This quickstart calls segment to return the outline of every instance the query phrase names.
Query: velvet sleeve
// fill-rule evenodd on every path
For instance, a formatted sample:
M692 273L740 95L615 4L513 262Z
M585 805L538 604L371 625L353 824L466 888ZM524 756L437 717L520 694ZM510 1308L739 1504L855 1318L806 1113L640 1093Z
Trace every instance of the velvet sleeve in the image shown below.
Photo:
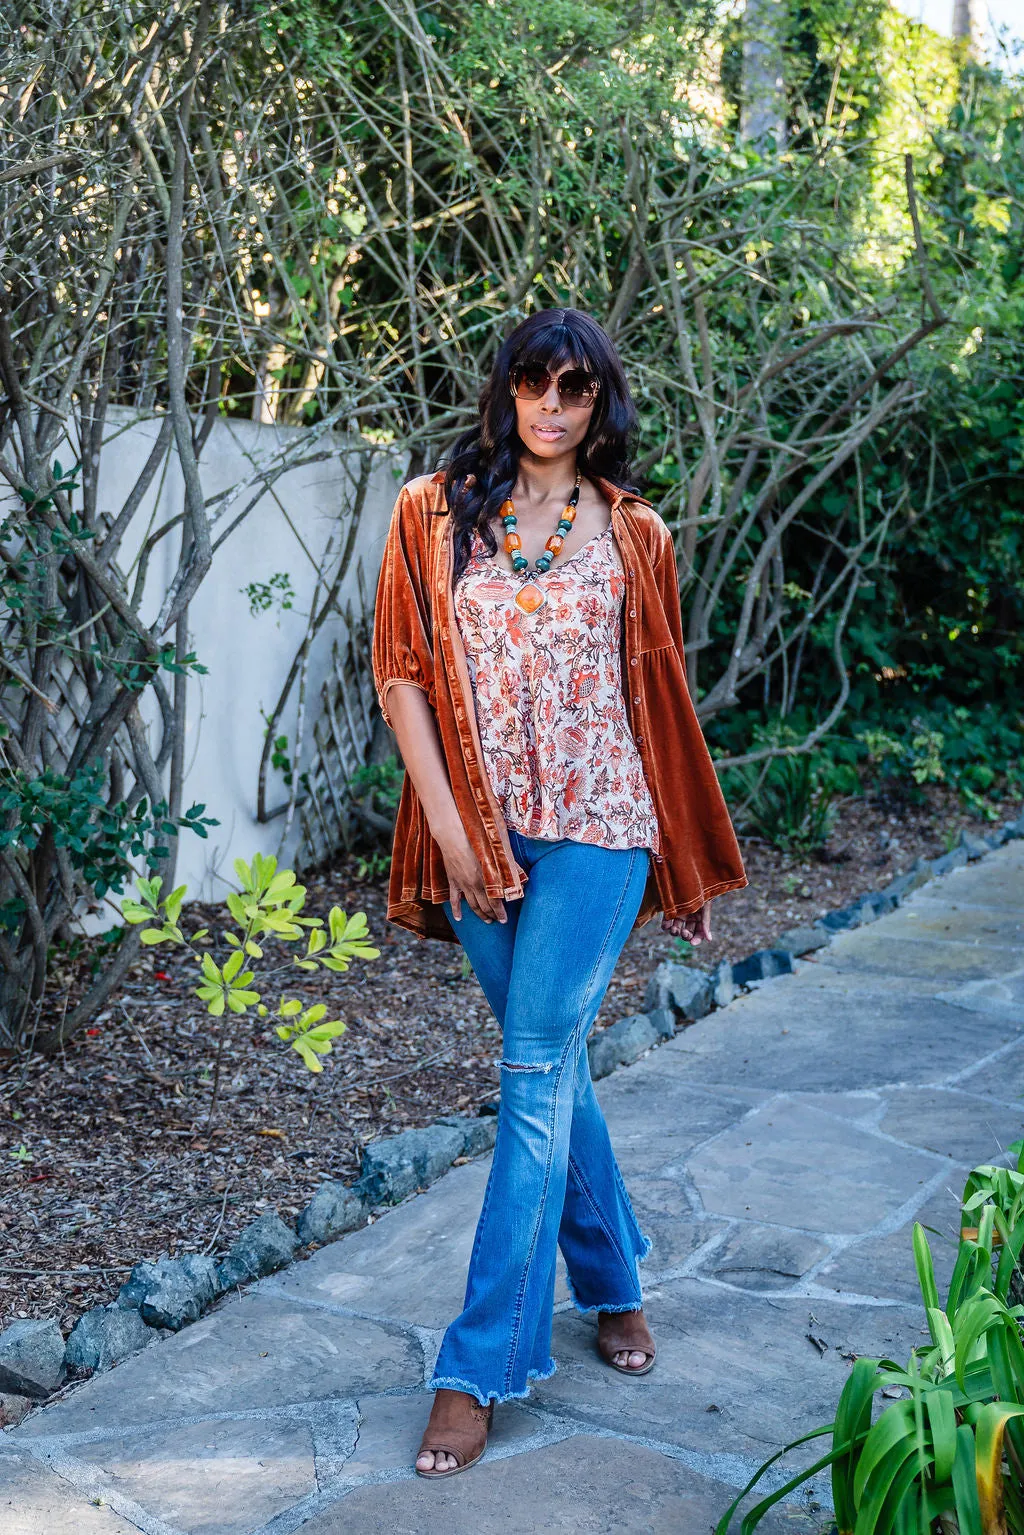
M394 509L386 540L376 597L372 659L374 681L380 708L386 723L392 725L387 710L387 696L391 686L400 682L418 686L433 702L434 674L432 623L423 510L406 487L402 488Z
M652 555L652 564L659 594L672 637L680 658L685 664L679 580L674 544L671 533L664 523L658 523L658 543Z

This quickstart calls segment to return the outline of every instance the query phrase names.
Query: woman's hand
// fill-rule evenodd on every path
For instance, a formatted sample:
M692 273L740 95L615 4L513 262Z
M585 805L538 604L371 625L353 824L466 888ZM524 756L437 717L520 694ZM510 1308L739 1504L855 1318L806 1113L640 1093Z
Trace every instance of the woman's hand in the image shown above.
M682 917L671 918L665 917L662 921L662 931L684 939L695 946L712 940L711 921L711 904L710 899L697 911Z
M454 920L461 920L461 901L464 896L472 910L486 922L497 921L504 923L507 918L503 899L489 897L485 891L483 871L461 824L436 839L440 847L449 883L449 894Z
M506 921L504 902L487 896L481 867L467 836L456 806L441 745L434 713L423 690L414 684L394 683L387 694L392 723L401 755L423 809L432 836L440 848L448 877L452 910L456 920L461 920L461 901L464 896L475 913L486 921Z

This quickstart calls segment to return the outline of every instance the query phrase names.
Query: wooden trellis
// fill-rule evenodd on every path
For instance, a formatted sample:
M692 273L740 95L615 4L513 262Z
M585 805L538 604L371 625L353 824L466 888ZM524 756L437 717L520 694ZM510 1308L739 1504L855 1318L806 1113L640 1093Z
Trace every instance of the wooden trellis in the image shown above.
M305 794L300 804L301 835L295 861L299 868L311 867L337 851L350 848L360 824L348 786L354 772L369 760L378 713L371 665L372 607L367 601L360 582L361 602L356 609L350 600L343 614L344 636L333 643L329 670L321 691L319 716L314 727L311 760L304 781Z

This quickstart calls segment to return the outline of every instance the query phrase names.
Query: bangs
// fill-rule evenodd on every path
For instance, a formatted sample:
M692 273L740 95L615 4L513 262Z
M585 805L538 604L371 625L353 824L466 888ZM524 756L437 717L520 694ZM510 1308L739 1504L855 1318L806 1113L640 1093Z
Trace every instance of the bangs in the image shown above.
M537 327L527 338L528 345L513 358L513 363L541 369L548 368L558 369L567 364L586 369L591 372L598 372L579 339L561 322L553 321L549 324Z

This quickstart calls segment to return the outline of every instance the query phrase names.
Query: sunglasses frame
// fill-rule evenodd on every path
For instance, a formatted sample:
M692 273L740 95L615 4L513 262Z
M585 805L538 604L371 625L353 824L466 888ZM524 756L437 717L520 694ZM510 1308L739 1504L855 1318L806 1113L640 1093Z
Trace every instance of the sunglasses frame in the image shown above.
M527 364L515 364L510 371L509 382L510 391L513 397L534 401L544 398L553 381L558 392L560 404L569 408L588 408L596 404L601 388L600 378L586 369L577 367L563 369L561 374L554 376L546 369L542 370L547 381L539 394L520 394L518 386ZM591 397L573 401L564 398L559 387L559 379L572 372L581 373L594 380L596 386Z

